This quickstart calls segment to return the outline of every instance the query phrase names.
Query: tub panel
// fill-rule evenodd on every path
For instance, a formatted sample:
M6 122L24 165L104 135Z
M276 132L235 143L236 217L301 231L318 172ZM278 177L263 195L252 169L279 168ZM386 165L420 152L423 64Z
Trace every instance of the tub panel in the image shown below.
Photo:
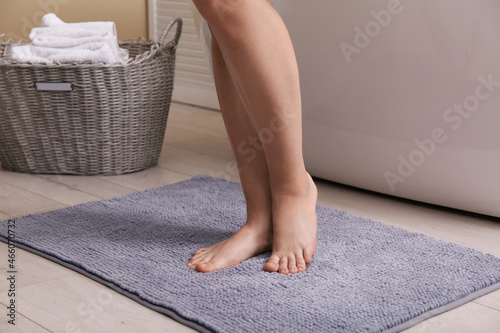
M500 2L485 0L400 0L335 0L273 0L273 4L285 21L295 47L301 79L303 110L304 151L307 168L314 176L374 191L416 200L500 217Z

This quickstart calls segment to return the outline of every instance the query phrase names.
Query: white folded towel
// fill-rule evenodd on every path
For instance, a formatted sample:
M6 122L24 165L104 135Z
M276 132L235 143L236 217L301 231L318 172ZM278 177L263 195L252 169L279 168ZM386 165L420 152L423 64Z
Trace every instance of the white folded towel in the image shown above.
M61 20L53 13L50 13L43 16L41 23L41 27L55 27L63 25L67 27L73 28L77 28L89 30L101 30L108 31L116 35L116 27L114 22L106 22L96 21L88 22L70 23L66 23Z
M112 48L106 43L98 42L100 43L91 43L80 45L61 51L61 48L56 48L35 46L28 44L14 47L12 58L18 62L23 63L29 63L38 64L36 63L48 64L61 63L59 64L70 63L79 63L77 64L90 63L97 64L101 63L110 64L118 62L126 62L116 55L116 50Z
M31 40L36 38L51 37L69 37L73 38L90 37L100 37L115 36L114 34L108 31L98 30L93 30L77 28L66 27L62 26L63 27L51 27L33 28L29 36Z
M68 47L72 47L89 43L93 43L103 41L108 41L114 38L111 36L91 36L79 37L61 36L43 35L32 38L32 45L43 47L61 48Z
M54 14L45 14L42 20L41 28L33 28L30 34L31 44L16 46L12 47L12 56L13 60L23 63L43 63L47 64L62 63L90 63L94 64L101 63L109 64L116 63L123 63L127 61L129 56L128 51L119 47L116 32L116 28L114 22L95 22L73 23L65 23Z

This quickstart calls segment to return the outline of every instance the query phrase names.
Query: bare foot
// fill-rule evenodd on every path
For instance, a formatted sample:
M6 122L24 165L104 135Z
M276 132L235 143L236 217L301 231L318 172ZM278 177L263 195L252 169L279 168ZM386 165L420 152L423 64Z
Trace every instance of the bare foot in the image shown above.
M273 193L273 239L272 254L263 269L269 272L278 272L281 274L303 272L311 262L316 249L317 218L316 215L317 189L310 175L308 173L306 179L301 187L296 190L283 193Z
M271 251L272 236L271 221L266 221L266 223L247 223L240 228L235 234L228 239L207 248L198 249L187 265L188 267L205 273L237 265L243 261L260 253Z

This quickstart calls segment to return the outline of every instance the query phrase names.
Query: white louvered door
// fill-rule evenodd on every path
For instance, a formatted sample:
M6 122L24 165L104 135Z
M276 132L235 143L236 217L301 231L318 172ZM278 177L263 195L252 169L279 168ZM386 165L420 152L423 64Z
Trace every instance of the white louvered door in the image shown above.
M213 78L202 50L200 41L190 9L189 0L148 0L149 31L150 37L158 40L165 28L172 18L177 16L182 17L184 25L182 35L177 50L177 55L174 90L172 99L179 102L191 104L210 108L219 109ZM172 30L167 37L167 40L173 39L174 33Z

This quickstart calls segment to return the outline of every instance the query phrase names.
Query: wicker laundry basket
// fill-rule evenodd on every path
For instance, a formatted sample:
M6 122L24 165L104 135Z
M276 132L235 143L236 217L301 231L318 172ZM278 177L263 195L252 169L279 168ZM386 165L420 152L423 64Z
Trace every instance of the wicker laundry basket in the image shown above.
M137 41L120 41L120 47L129 49L130 59L124 64L68 64L46 65L15 63L10 57L11 41L0 42L0 158L3 168L11 171L31 173L89 175L114 175L143 170L157 164L163 141L173 88L176 49L182 30L182 18L175 18L168 25L158 43L141 39ZM177 28L174 39L164 43L167 34L176 23Z

